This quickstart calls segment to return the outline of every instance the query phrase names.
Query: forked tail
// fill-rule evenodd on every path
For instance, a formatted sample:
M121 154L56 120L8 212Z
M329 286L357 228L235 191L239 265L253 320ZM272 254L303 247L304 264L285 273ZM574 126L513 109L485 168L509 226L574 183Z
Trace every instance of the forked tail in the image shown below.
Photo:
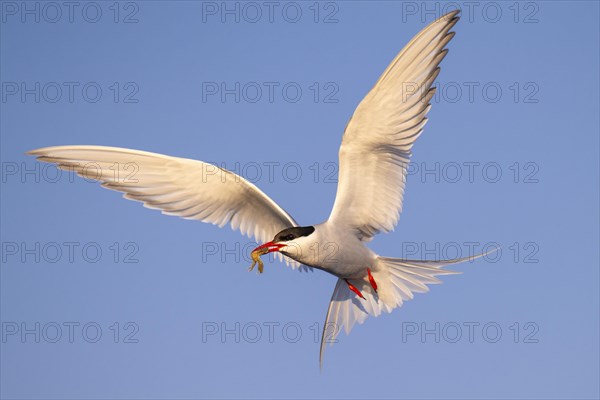
M328 309L323 329L320 352L320 364L322 368L323 355L326 343L334 344L338 334L343 328L348 335L355 323L362 324L369 315L377 317L384 311L389 312L402 305L404 301L414 298L413 293L423 293L429 290L428 285L443 282L436 276L440 275L459 274L460 272L443 269L447 265L455 264L475 259L491 253L498 249L494 249L486 253L475 256L439 261L411 260L378 256L376 265L371 268L372 274L377 284L377 293L371 286L367 278L360 280L349 280L353 285L361 291L365 298L364 301L351 291L344 279L338 279Z

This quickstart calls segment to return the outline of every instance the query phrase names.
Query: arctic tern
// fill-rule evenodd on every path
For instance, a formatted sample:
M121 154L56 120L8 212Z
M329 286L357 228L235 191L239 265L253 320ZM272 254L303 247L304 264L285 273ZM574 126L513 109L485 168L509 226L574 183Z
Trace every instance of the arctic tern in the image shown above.
M413 297L413 293L429 291L426 285L442 282L435 276L456 273L441 268L470 258L439 261L413 260L384 257L376 254L365 245L377 234L392 231L398 222L401 211L407 170L413 144L422 132L435 90L432 86L440 70L439 64L448 52L445 48L455 34L450 31L459 19L457 10L435 20L414 37L393 60L370 91L357 107L346 127L339 152L339 178L336 198L329 218L323 223L302 227L283 209L253 184L232 172L220 169L221 174L206 174L207 168L219 168L205 162L122 148L78 145L41 148L28 153L45 162L56 163L59 168L70 170L89 178L85 165L92 163L103 171L109 171L115 163L136 165L135 179L128 180L109 172L91 177L101 182L103 187L122 192L125 198L140 201L147 207L161 210L165 214L211 223L221 227L227 224L264 244L252 251L253 265L259 262L259 271L264 270L260 255L278 251L293 268L317 268L338 277L323 327L319 360L321 364L326 343L333 342L342 328L349 333L355 323L363 323L369 315L378 316L384 311L388 313Z

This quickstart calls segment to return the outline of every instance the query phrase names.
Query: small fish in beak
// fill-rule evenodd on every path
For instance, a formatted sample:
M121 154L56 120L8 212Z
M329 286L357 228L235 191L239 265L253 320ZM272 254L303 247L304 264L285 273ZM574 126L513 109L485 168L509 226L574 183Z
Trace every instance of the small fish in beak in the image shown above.
M287 245L279 244L272 242L268 242L254 249L251 253L251 257L253 261L251 265L247 271L252 271L258 262L258 272L263 273L264 268L264 264L260 258L262 255L273 252L278 251Z

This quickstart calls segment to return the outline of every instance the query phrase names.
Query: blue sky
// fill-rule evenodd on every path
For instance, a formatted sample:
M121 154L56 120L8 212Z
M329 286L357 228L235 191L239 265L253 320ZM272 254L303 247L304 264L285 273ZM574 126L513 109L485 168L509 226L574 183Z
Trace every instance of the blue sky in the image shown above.
M266 262L264 275L247 273L249 240L231 230L160 215L86 181L35 163L24 151L49 145L92 144L127 147L214 162L249 178L306 226L326 220L334 200L338 149L344 127L355 107L398 51L424 26L451 6L434 2L232 2L163 1L46 3L1 1L0 51L1 95L2 226L0 396L12 398L599 398L599 120L599 6L594 1L458 2L464 12L444 63L427 128L416 144L400 223L394 233L377 237L369 246L384 256L444 258L502 245L500 256L458 266L464 274L450 277L391 314L369 320L326 351L324 370L319 372L317 331L322 323L336 278L321 272L301 274L277 262Z

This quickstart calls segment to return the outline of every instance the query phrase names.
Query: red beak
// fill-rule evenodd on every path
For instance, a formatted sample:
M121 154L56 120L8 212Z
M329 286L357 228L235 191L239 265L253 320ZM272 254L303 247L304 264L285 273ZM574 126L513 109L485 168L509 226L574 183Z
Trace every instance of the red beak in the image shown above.
M287 246L285 245L272 242L268 242L264 244L259 246L253 250L253 252L260 251L264 254L278 251L282 248Z

